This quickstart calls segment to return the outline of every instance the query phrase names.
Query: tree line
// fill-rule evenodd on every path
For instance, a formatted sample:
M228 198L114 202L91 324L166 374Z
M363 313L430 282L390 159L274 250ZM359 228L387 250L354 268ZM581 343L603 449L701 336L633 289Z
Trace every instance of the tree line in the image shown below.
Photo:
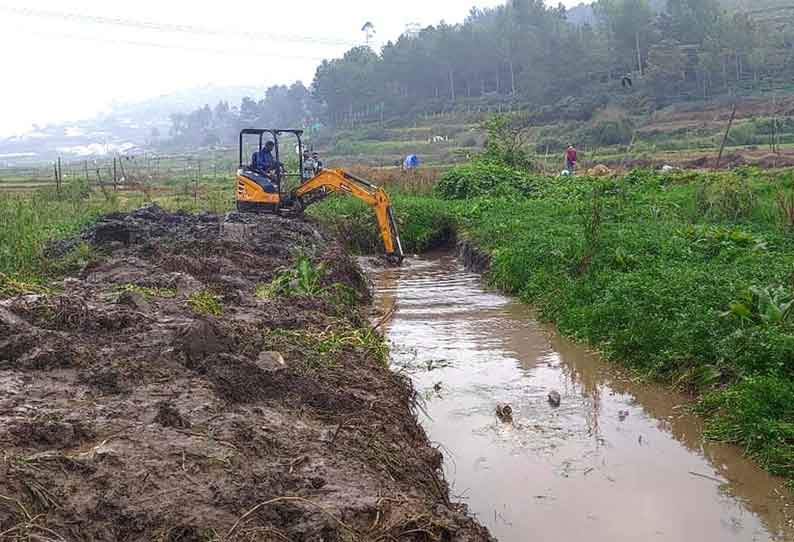
M218 106L213 112L208 107L174 120L176 134L188 132L191 122L223 130L229 112L235 113L237 123L249 121L263 125L305 125L307 120L333 125L343 124L365 112L366 118L412 116L438 106L449 107L464 103L493 103L513 101L554 112L564 110L575 99L602 105L631 86L631 98L645 107L660 107L676 101L781 87L794 81L794 6L775 0L754 0L752 9L741 9L735 0L599 0L584 9L592 16L577 24L563 6L548 6L541 0L510 0L497 8L472 9L465 21L458 24L442 23L404 34L377 52L367 46L352 48L341 58L321 62L309 89L300 83L269 88L261 102L245 99L238 109Z

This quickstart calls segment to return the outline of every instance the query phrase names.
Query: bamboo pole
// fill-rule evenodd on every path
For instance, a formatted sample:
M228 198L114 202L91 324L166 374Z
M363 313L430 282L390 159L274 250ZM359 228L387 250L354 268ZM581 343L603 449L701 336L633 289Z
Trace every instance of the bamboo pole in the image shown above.
M719 153L716 164L715 169L719 169L721 162L723 154L729 135L733 123L735 119L737 108L737 102L734 102L731 116L722 141L720 148Z

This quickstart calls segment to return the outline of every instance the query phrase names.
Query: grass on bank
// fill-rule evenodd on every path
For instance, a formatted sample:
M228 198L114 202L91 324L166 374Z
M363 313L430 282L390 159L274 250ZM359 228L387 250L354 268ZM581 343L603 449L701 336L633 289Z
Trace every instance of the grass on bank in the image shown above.
M700 398L699 408L707 416L709 437L746 447L748 453L773 473L794 478L794 171L768 172L747 168L728 173L656 173L638 170L620 179L601 180L578 177L566 179L506 174L504 183L485 175L472 175L471 166L453 169L442 179L434 197L392 193L404 243L412 252L432 248L456 229L493 256L489 279L494 285L536 306L542 318L556 323L564 334L599 347L606 357L617 360L642 375L694 393ZM345 199L321 204L314 212L323 220L336 225L356 250L381 250L370 210Z
M148 202L155 202L170 210L182 209L193 212L204 210L223 212L232 209L233 197L231 183L204 184L198 187L184 183L172 188L158 187L145 190L90 190L83 182L67 183L60 195L51 188L16 194L0 194L0 297L28 292L35 293L50 277L62 274L70 265L93 257L81 244L64 260L52 261L42 252L48 242L74 235L104 214L135 209Z

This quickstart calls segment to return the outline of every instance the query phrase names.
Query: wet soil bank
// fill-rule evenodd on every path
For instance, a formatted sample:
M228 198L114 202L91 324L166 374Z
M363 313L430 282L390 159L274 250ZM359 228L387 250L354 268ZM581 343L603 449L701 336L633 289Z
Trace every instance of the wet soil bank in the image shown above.
M460 258L445 254L411 259L400 269L372 269L377 309L383 314L397 307L386 329L395 369L409 375L426 403L421 421L431 439L441 445L445 455L445 470L456 499L469 505L471 511L501 542L584 540L589 542L652 541L794 541L794 496L785 486L742 455L739 448L704 441L702 421L687 410L687 399L658 386L634 382L627 374L587 350L560 337L552 327L538 323L528 306L484 288L479 275L466 270L463 263L484 270L488 259L470 245L463 245ZM560 407L548 403L550 391L560 392ZM511 416L497 416L498 406L510 405Z
M92 245L103 257L60 285L57 294L8 299L0 303L0 540L151 541L490 540L489 535L451 502L441 469L442 455L430 445L414 414L416 396L409 380L388 370L380 336L374 335L363 313L369 299L368 285L357 264L310 222L267 217L171 214L152 206L132 213L106 216L79 239L54 247L53 258L65 253L79 241ZM326 267L315 296L255 295L258 285L268 285L283 268L293 266L299 252Z

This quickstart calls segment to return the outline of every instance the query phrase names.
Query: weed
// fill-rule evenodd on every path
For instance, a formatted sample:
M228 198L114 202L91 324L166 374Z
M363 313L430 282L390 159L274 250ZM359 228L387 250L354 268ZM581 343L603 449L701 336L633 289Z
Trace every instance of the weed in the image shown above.
M776 200L780 223L786 232L794 232L794 194L790 191L779 191L776 197Z
M61 258L49 264L46 264L48 273L60 276L77 273L90 264L99 260L100 256L93 245L86 242L79 242L74 248Z
M218 297L208 290L204 289L191 294L188 299L188 306L197 314L205 316L221 316L223 313L223 308Z
M409 253L419 253L446 246L453 237L456 226L452 211L453 203L437 198L408 195L398 191L394 191L390 194L399 226L402 243L405 251ZM344 241L350 250L362 254L378 254L383 252L383 245L375 215L370 207L353 198L332 198L312 207L309 212L337 234L338 238Z
M700 410L709 417L706 433L712 439L724 442L743 444L748 453L773 473L790 477L794 463L794 389L794 383L768 377L747 378L729 389L708 394L700 404Z
M325 289L322 285L322 281L328 269L322 264L315 266L308 257L300 257L294 268L288 269L277 274L270 284L261 284L256 287L255 296L261 299L267 299L279 296L294 296L317 297L324 293Z
M173 288L147 287L134 284L126 284L118 287L115 291L119 294L125 292L137 293L149 298L175 298L177 294L177 290Z
M537 193L539 185L538 179L531 176L526 172L501 163L483 158L466 165L453 167L442 177L436 188L438 195L446 199L468 199L490 195L510 195L518 197L526 197Z
M309 297L317 297L322 291L321 281L327 271L325 265L314 266L308 258L301 258L295 268L294 273L296 282L294 290L297 294Z
M733 317L744 323L750 322L764 324L780 324L791 320L794 315L794 297L783 287L771 288L752 287L743 293L740 299L731 303L728 311L722 314L726 317Z
M580 253L573 266L571 271L574 276L581 276L587 273L597 252L600 243L603 217L603 198L604 186L599 186L594 189L589 201L580 208L580 212L583 234L583 242Z
M14 277L0 273L0 299L22 295L39 294L48 295L52 293L50 289L35 283L24 282Z
M696 193L696 207L701 216L714 220L722 220L732 222L736 222L750 218L757 204L757 195L747 181L737 176L723 176L717 178L714 182L700 185Z

